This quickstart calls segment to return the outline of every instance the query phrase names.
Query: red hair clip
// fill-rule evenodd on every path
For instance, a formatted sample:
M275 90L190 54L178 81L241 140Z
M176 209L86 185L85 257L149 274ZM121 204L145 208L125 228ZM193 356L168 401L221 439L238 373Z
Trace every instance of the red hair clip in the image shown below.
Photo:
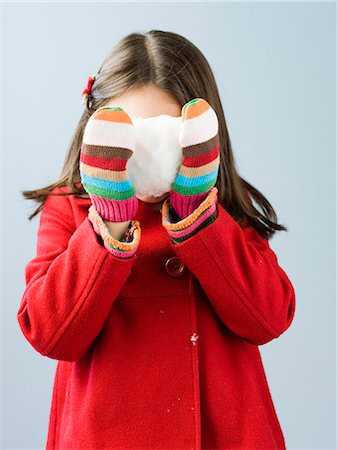
M86 87L85 88L82 92L82 104L84 103L87 98L91 93L91 89L94 82L96 78L95 74L94 76L89 76Z

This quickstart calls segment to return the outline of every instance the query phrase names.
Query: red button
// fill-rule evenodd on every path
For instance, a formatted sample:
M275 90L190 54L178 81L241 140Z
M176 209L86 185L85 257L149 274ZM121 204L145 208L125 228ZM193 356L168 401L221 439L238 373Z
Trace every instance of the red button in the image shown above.
M185 265L182 262L177 256L173 256L166 260L165 264L165 268L168 274L173 277L178 277L182 276L186 269Z

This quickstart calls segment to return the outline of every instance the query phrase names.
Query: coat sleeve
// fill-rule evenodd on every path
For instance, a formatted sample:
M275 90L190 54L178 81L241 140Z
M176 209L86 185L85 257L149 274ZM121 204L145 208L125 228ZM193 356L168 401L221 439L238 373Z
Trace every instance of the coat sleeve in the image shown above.
M80 358L88 349L101 330L114 302L132 270L136 255L129 258L120 258L114 255L105 248L88 217L76 228L70 203L68 196L49 195L41 212L37 240L36 255L25 267L26 286L17 313L17 319L24 336L37 351L43 355L58 360L74 361ZM135 229L134 242L138 245L140 237L140 229Z
M253 227L241 227L217 200L216 189L214 187L206 199L192 215L181 221L174 222L174 214L168 201L162 209L162 221L171 238L171 246L175 253L195 276L204 290L216 313L224 325L250 343L260 345L280 336L290 325L293 319L295 310L295 292L292 284L285 272L279 265L277 257L269 245L268 239L263 238Z

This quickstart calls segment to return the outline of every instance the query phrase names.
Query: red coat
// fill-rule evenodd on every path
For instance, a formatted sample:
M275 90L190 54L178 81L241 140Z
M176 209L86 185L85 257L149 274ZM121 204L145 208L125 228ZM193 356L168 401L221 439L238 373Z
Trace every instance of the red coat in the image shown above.
M46 449L245 449L285 449L285 441L272 401L258 347L281 335L292 324L295 308L295 293L291 283L266 240L252 228L242 228L221 205L217 204L218 216L215 221L180 244L172 244L161 222L161 210L141 200L136 219L140 221L142 234L139 248L132 258L122 260L109 253L100 242L88 218L89 201L72 197L48 197L40 218L36 257L26 265L26 286L17 315L22 332L33 347L44 356L58 360L53 391Z

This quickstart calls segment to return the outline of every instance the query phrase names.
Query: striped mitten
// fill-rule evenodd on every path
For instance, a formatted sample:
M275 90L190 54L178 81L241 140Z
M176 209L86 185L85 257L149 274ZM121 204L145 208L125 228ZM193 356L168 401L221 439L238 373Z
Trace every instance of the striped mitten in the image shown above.
M139 202L135 194L135 190L129 177L126 168L127 161L133 154L135 143L135 131L131 120L127 113L120 107L101 107L94 112L87 122L84 132L80 157L80 173L83 186L88 193L93 205L102 219L114 222L121 222L131 220L138 210Z
M176 214L182 219L190 215L207 197L216 182L219 169L220 159L220 143L218 131L218 120L215 112L205 99L201 98L196 98L183 105L181 114L182 118L181 128L179 139L183 154L183 160L179 171L170 191L170 202Z

